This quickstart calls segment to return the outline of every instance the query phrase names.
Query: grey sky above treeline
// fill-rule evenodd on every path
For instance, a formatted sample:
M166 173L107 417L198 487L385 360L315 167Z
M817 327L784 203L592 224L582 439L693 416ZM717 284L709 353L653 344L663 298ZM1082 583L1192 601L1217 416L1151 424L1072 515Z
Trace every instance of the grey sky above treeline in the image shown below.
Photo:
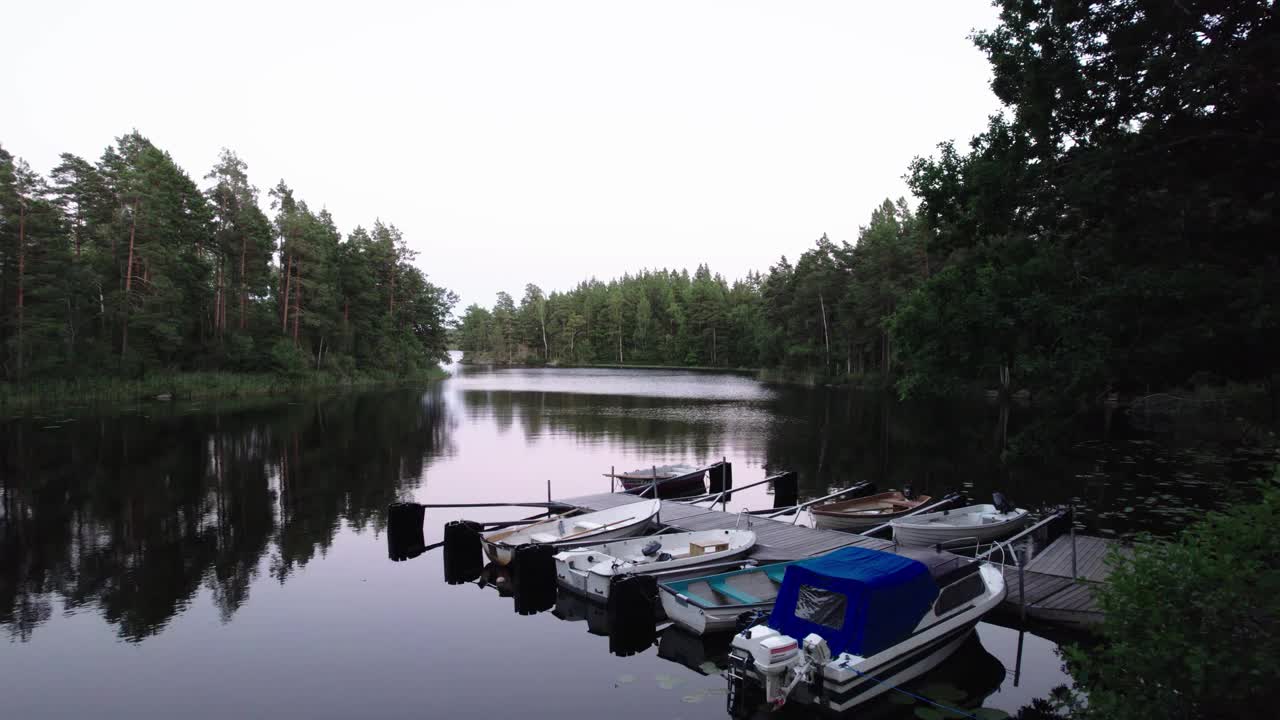
M344 232L381 218L400 226L432 281L458 291L463 303L491 304L498 289L519 297L527 281L549 292L646 268L692 268L704 262L729 279L767 268L783 253L793 260L821 234L852 242L878 202L907 193L902 177L913 156L930 154L943 139L968 140L998 110L985 57L966 38L973 29L994 26L995 10L984 0L872 2L392 2L288 3L46 2L6 3L0 144L46 174L64 151L95 159L113 138L136 127L201 182L223 146L241 155L267 209L266 189L283 177L312 208L328 207Z

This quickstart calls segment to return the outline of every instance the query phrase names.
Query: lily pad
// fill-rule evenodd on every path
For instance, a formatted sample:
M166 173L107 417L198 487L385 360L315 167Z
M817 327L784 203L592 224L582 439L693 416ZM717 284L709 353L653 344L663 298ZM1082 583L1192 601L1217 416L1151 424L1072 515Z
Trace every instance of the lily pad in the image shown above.
M901 705L911 705L916 703L915 698L900 692L893 692L888 695L888 701L890 704Z
M634 682L636 678L634 674L623 674L617 678L617 682L621 684L626 684Z
M918 690L919 694L932 700L939 702L953 702L961 700L967 696L966 692L953 684L940 682L935 682L923 686Z
M682 702L691 704L696 703L702 702L705 697L705 694L690 694L682 697Z

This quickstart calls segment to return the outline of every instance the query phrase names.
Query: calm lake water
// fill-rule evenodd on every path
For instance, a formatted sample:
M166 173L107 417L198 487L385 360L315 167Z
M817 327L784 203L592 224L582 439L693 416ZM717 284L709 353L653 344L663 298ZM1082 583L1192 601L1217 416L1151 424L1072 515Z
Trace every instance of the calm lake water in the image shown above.
M744 376L673 371L472 369L453 366L456 376L432 387L267 403L150 404L111 414L85 410L0 422L0 656L0 717L222 718L283 716L318 718L459 716L724 718L724 684L714 664L726 645L665 631L655 647L625 658L611 653L603 614L565 599L553 611L524 616L493 587L445 584L439 550L402 563L387 559L385 507L399 498L428 502L533 501L569 496L608 490L603 472L673 462L733 461L735 484L742 485L781 470L798 470L803 497L864 480L938 494L961 487L982 498L999 488L1024 507L1071 501L1082 507L1081 527L1095 533L1169 532L1260 472L1256 457L1235 450L1231 428L1192 437L1137 431L1118 416L1085 418L1054 431L1071 437L1037 463L1002 466L1003 434L1043 422L1027 409L1004 414L996 406L911 405L841 391L768 386ZM962 704L1014 711L1065 680L1049 639L984 622L975 640L925 681L924 689ZM437 542L449 519L505 520L530 514L514 509L428 510L426 542ZM767 508L772 498L760 487L737 496L729 508ZM913 706L884 703L873 709L881 717L913 717Z

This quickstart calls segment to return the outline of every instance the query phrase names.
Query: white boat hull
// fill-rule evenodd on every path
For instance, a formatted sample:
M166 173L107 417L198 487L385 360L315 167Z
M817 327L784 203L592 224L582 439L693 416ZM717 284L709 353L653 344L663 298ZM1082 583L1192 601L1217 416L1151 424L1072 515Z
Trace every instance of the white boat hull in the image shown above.
M725 606L705 609L690 602L682 601L682 596L664 591L659 591L661 602L668 619L692 633L700 635L734 630L739 616L743 613L755 609L767 609L772 607L773 601L753 605Z
M1023 528L1030 520L1029 512L1023 508L1007 513L1000 513L988 504L963 508L947 512L928 513L891 522L894 540L904 545L928 546L941 545L954 547L962 543L970 542L984 544L1006 537Z
M522 529L491 533L482 538L483 547L490 560L500 565L509 565L512 561L517 547L527 544L548 544L553 545L563 542L577 542L589 540L605 541L642 534L648 530L659 512L661 500L645 500L578 516L534 523Z
M584 594L590 599L601 602L607 601L612 578L621 573L645 574L664 573L681 570L695 570L700 566L732 560L749 552L755 545L755 533L728 529L695 532L663 534L646 538L610 543L561 552L556 557L556 581L564 588ZM642 547L654 541L661 543L660 551L674 556L670 560L650 561L642 555ZM724 541L729 546L724 550L693 555L691 544L707 544Z

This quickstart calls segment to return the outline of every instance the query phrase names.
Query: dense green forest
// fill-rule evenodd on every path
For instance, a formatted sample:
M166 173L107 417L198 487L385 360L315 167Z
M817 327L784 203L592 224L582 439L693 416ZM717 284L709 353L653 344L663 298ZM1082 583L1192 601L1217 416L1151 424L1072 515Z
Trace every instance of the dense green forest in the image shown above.
M1276 178L1280 176L1280 22L1272 2L1148 2L1054 3L1002 0L999 26L972 38L992 63L992 88L1005 107L966 148L945 141L934 156L914 160L906 177L919 206L901 201L880 206L852 243L821 239L793 264L784 257L766 272L730 283L703 266L694 271L644 271L605 283L594 279L550 296L531 283L519 305L503 292L492 310L473 305L461 317L458 339L463 349L504 361L536 360L575 363L647 363L788 368L829 376L877 374L907 394L953 391L974 385L1045 389L1071 399L1228 380L1266 383L1275 399L1280 355L1280 235Z
M200 188L169 156L135 131L118 139L95 163L66 153L47 179L0 147L0 377L8 381L108 376L135 378L154 373L201 370L303 374L312 369L347 378L358 372L404 376L432 366L445 355L445 326L455 300L451 293L428 282L396 226L378 221L343 238L327 210L314 211L282 181L267 193L272 217L261 210L258 190L250 184L245 163L225 149Z
M546 295L536 285L528 285L518 306L509 294L500 293L492 311L472 304L459 320L457 339L463 351L486 353L499 362L538 360L579 363L665 364L732 367L826 368L829 372L864 373L882 369L893 358L892 342L885 319L928 275L929 263L923 227L903 200L885 203L875 211L856 244L835 243L824 237L794 265L783 258L764 275L752 274L731 284L702 265L691 275L686 271L646 271L606 283L593 279L568 292Z

